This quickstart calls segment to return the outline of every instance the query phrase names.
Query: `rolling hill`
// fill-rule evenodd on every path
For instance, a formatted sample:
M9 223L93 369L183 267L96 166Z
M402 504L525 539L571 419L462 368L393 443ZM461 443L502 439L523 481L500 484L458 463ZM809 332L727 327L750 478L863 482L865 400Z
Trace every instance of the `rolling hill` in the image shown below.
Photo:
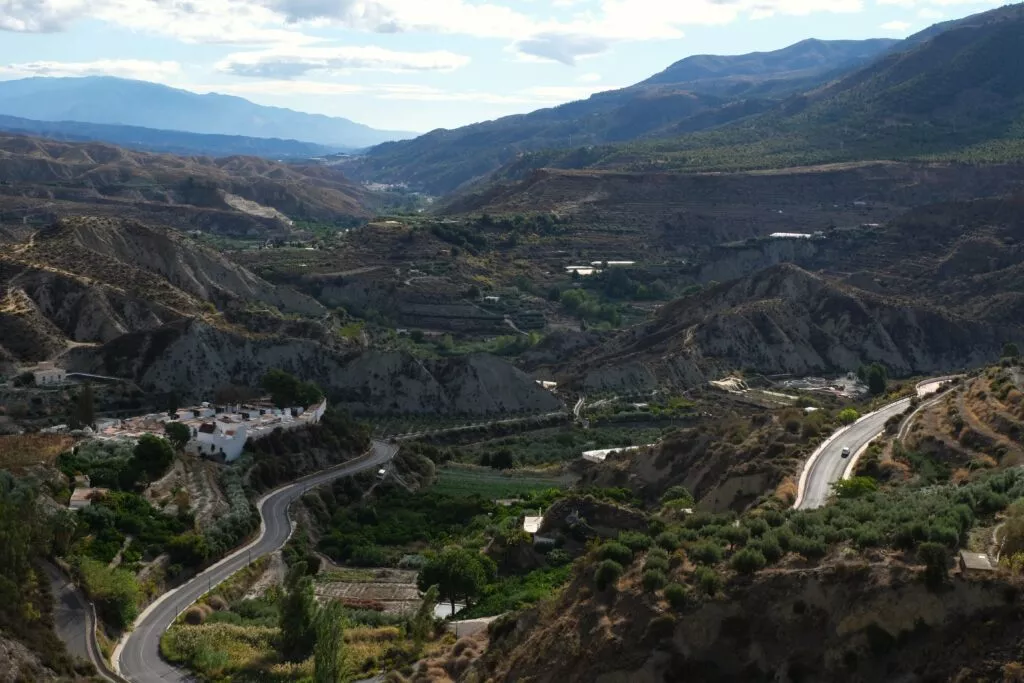
M243 98L213 93L202 95L149 82L108 77L84 77L80 78L33 78L0 82L0 114L41 121L106 124L206 134L233 135L262 138L293 139L300 135L302 141L346 149L361 148L387 141L409 137L414 134L394 131L380 131L344 118L304 113L282 108L257 105Z
M291 219L330 222L369 215L370 195L335 168L318 164L288 165L254 157L182 157L131 151L103 143L69 143L0 133L0 208L20 214L20 202L28 205L27 210L56 201L117 207L124 214L188 212L190 206L244 218L249 222L268 222L286 225ZM222 215L225 226L235 219Z
M257 138L234 135L200 134L131 126L85 123L70 121L39 121L0 115L0 131L72 142L105 142L137 150L189 156L197 155L218 157L240 155L248 155L274 159L305 159L337 153L339 148L298 141L273 138Z
M685 59L646 81L624 89L595 94L588 99L523 115L506 117L453 130L437 130L412 140L382 144L344 163L344 167L354 178L386 182L406 182L435 194L443 194L517 159L521 154L537 150L619 142L674 132L711 128L761 113L771 108L781 96L817 85L836 71L855 67L893 47L895 40L841 41L806 41L780 51L728 57L699 56Z

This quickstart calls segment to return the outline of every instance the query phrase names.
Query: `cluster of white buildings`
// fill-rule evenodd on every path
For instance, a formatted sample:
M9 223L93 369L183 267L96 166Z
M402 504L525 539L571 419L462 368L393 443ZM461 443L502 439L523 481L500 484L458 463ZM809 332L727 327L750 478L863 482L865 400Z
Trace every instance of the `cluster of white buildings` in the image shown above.
M165 435L167 422L177 421L190 429L191 437L185 450L196 455L223 459L229 463L240 457L247 442L267 436L276 429L291 430L319 423L326 409L327 403L325 398L318 404L307 407L278 408L266 401L247 404L220 406L203 403L196 407L179 409L173 416L166 413L153 414L121 420L101 422L97 426L96 437L102 439L129 439L136 440L145 434Z

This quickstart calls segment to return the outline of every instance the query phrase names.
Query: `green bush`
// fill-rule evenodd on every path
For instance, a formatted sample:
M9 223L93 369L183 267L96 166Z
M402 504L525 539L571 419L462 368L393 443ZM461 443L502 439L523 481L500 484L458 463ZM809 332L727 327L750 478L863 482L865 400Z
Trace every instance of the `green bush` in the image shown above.
M620 532L617 540L635 553L647 550L652 546L653 542L652 538L648 535L641 532L630 531Z
M599 563L594 573L595 585L598 590L604 590L609 587L614 585L622 575L624 571L623 566L613 560L608 559Z
M123 569L109 569L104 563L88 558L81 558L78 564L78 569L84 591L96 604L98 613L103 620L119 630L126 628L133 622L138 612L137 605L140 595L139 587L133 574Z
M841 424L848 425L857 421L860 417L858 411L852 408L846 408L838 414L837 418Z
M673 501L682 501L691 505L694 501L692 494L683 486L677 485L669 488L661 497L661 503L664 504Z
M569 564L572 560L571 556L564 549L557 548L547 553L546 557L549 565L554 566L561 566Z
M644 564L644 570L658 570L664 572L668 572L670 567L669 559L658 556L648 556Z
M655 541L656 545L663 549L670 551L678 548L680 544L680 540L678 535L670 531L665 531L657 535Z
M667 584L667 578L663 570L655 568L650 569L645 569L642 576L642 583L646 591L653 592L662 588Z
M633 551L625 545L616 541L610 541L599 547L597 555L599 560L612 560L625 567L630 565L633 560Z
M671 583L664 587L664 595L666 599L673 608L677 610L681 610L686 607L689 599L689 592L685 585L677 583Z
M712 568L703 566L697 568L694 574L695 583L700 591L706 595L713 596L719 592L723 585L723 581L720 575Z
M720 545L712 541L702 541L691 546L688 552L689 556L694 562L705 565L711 565L716 564L722 560L723 556L723 551Z
M760 538L756 543L750 546L755 548L762 553L768 563L774 563L783 557L784 554L777 536L774 532L770 532Z
M747 547L741 550L734 555L730 562L731 567L741 574L747 575L755 573L764 567L767 563L765 556L759 550Z

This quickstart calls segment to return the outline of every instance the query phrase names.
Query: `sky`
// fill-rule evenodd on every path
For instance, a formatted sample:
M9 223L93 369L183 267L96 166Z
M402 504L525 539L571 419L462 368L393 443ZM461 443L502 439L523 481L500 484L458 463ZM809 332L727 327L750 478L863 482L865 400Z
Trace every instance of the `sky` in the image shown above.
M585 98L594 93L636 83L693 54L737 54L778 49L807 38L832 39L903 38L932 24L1000 6L1004 1L940 0L0 0L0 80L39 76L108 75L152 81L201 93L214 92L238 95L258 103L348 118L380 129L417 132L454 127Z

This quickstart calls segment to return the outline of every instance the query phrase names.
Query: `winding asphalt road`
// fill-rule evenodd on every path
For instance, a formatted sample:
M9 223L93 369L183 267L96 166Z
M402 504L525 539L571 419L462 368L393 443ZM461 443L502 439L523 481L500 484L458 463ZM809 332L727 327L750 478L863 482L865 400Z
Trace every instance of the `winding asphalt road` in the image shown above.
M302 479L276 490L262 499L259 504L262 523L260 536L252 543L230 555L177 589L167 593L146 609L136 622L134 629L123 643L119 655L115 654L121 675L134 683L178 682L191 680L187 674L164 661L160 656L159 647L161 637L179 615L204 594L249 563L280 548L287 542L292 530L288 512L291 504L311 488L376 467L391 460L398 451L398 446L382 442L374 442L372 450L366 455L332 469Z
M910 398L897 401L863 417L852 425L839 430L821 445L808 461L801 478L800 492L795 509L814 509L825 505L832 492L832 484L842 479L851 459L884 431L885 424L892 416L902 414L910 405ZM917 395L922 397L935 393L948 378L940 378L917 385ZM842 458L842 450L850 447L850 456Z

